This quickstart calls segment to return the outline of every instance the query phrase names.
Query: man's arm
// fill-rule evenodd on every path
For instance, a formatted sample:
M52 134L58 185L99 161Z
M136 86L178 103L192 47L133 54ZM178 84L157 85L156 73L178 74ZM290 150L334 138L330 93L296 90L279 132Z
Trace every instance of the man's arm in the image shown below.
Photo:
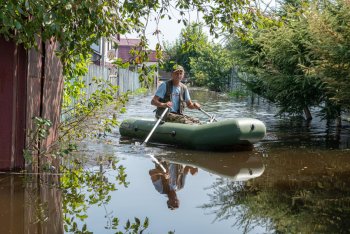
M186 102L188 108L191 109L198 109L200 108L200 104L195 102L192 102L190 96L188 89L186 87L184 95L184 99Z
M155 95L152 99L151 102L151 104L157 107L163 107L161 108L171 107L172 105L172 103L171 102L163 103L158 100L161 98Z
M186 102L188 108L191 109L200 109L200 104L196 102L193 102L190 100Z

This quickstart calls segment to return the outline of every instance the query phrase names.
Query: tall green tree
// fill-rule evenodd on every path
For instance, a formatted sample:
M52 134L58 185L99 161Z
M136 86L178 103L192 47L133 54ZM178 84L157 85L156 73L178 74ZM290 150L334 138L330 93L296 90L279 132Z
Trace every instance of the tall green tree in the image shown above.
M251 41L243 41L238 38L234 38L231 42L229 46L233 56L236 57L241 70L250 74L248 80L244 80L251 89L271 101L277 104L280 108L280 114L285 113L294 114L298 115L304 112L307 118L311 119L310 107L317 106L325 100L323 83L316 77L311 77L305 74L304 68L312 65L315 60L308 46L311 40L308 31L308 22L302 14L302 8L287 8L282 23L274 23L266 26L266 28L253 30L253 36ZM276 15L274 18L279 19Z
M164 65L164 69L167 71L171 71L174 64L179 64L183 66L185 70L189 77L193 76L192 70L190 62L192 57L196 57L200 56L202 52L209 44L208 40L208 36L203 32L203 27L201 24L191 23L186 28L182 29L178 39L176 40L174 44L165 44L165 49L166 59Z
M311 118L309 107L317 107L321 116L328 119L340 119L341 112L349 109L349 63L348 46L349 20L349 2L340 0L333 2L320 2L312 3L297 1L286 1L277 13L270 13L269 17L261 18L257 25L261 26L251 30L251 35L250 41L235 37L230 41L228 47L241 70L249 74L248 79L244 80L249 88L273 102L281 108L279 113L300 114L304 110L307 117Z
M196 85L208 87L211 90L220 92L221 91L226 91L227 89L231 70L233 66L227 50L226 50L220 45L210 45L208 44L201 52L200 56L195 57L191 57L191 64L194 81Z
M327 115L334 118L340 117L342 111L346 110L350 110L350 50L350 4L348 1L338 0L336 1L328 1L323 5L313 5L307 13L307 17L309 25L308 29L310 34L311 42L309 45L312 55L315 59L314 63L305 70L311 77L319 77L325 86L324 90L328 98L325 104L323 112Z

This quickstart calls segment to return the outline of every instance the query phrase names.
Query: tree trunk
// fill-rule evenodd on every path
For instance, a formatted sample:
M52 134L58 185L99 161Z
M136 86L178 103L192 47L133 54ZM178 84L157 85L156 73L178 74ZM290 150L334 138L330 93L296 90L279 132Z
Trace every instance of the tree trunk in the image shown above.
M304 112L306 120L312 120L312 116L310 111L308 107L305 107L304 110Z

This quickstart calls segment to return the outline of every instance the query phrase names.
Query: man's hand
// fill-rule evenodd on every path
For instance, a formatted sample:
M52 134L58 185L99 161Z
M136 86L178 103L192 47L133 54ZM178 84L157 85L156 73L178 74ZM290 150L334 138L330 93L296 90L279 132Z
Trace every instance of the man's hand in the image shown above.
M172 103L171 101L167 102L168 103L163 103L159 101L160 97L156 96L154 96L151 101L151 104L157 107L167 108L167 107L171 108L173 104Z
M200 109L200 107L201 107L199 103L196 102L194 103L193 104L194 109Z
M168 101L166 104L165 102L166 106L164 107L168 107L171 108L173 104L171 103L173 102Z

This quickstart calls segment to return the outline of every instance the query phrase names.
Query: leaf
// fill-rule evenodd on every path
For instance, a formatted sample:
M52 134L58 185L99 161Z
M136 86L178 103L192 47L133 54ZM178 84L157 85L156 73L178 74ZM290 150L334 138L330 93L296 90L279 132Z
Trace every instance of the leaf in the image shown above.
M135 216L135 221L138 227L140 224L140 219L136 217Z
M125 229L129 229L130 227L130 221L128 219L125 226Z

